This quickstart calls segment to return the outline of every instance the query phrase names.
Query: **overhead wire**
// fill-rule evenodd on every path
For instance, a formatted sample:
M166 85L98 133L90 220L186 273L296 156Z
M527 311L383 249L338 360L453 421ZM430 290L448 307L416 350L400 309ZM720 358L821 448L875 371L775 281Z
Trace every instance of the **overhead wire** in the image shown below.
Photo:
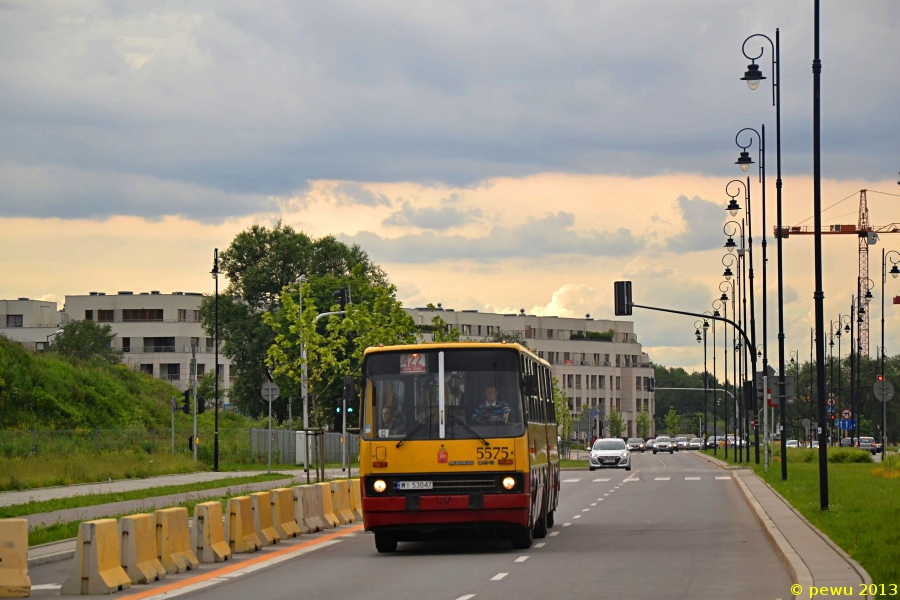
M855 191L843 199L837 202L822 210L823 213L831 208L832 208L858 194L858 191ZM798 226L814 218L814 215L796 224ZM835 217L828 217L831 218L837 218Z
M878 191L876 190L867 190L868 192L872 192L880 194L898 197L900 197L900 194L896 194Z

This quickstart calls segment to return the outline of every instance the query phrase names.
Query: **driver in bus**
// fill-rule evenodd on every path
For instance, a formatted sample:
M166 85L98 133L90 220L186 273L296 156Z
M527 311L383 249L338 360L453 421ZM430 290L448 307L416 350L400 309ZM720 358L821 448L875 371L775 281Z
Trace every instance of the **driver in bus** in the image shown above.
M498 389L494 386L488 386L485 390L485 401L474 410L473 419L480 422L503 421L504 423L508 422L510 411L510 407L508 403L504 401L498 401Z
M403 435L406 433L404 424L402 422L399 417L391 407L385 406L382 410L382 420L380 428L388 430L388 435Z

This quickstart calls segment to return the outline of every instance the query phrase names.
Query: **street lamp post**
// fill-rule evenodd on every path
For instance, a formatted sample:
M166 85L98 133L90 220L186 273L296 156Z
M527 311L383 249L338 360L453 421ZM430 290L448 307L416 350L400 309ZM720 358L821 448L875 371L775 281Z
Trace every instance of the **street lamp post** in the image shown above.
M214 249L214 265L211 273L215 281L215 308L214 331L215 356L214 363L215 394L214 421L214 471L219 471L219 438L218 425L219 403L219 370L218 355L219 349L218 306L218 278L219 272L218 249Z
M800 368L799 361L799 350L790 351L790 364L794 366L795 376L795 395L799 389L799 372ZM798 410L795 405L795 415Z
M726 325L723 329L724 380L724 387L727 392L728 366L728 355L729 351L728 336L728 329ZM725 446L725 457L727 463L728 455L728 432L729 410L729 404L726 393L723 411ZM729 297L728 294L729 283L727 281L719 283L719 288L722 293L719 299L723 307L723 318L727 320L727 310ZM732 379L732 386L734 389L734 379ZM733 284L731 286L733 292Z
M702 432L698 432L702 436L705 444L707 436L707 423L708 413L707 409L708 405L708 378L707 355L707 333L709 326L707 319L695 321L695 331L696 339L698 343L702 342L704 349L704 371L703 375L704 393L704 406ZM703 330L701 334L700 328Z
M892 265L890 272L893 278L897 278L900 273L900 268L898 268L898 262L900 262L900 252L893 250L886 252L883 247L882 254L882 282L881 305L881 337L880 362L881 381L885 381L884 374L885 348L884 309L885 299L885 287L887 271L886 267L888 259L891 261ZM882 458L886 455L887 440L886 433L886 411L887 401L885 397L882 401L883 410L882 413ZM892 253L897 255L897 261L892 257Z
M746 45L752 38L759 37L769 42L772 53L772 71L774 78L772 82L772 100L776 115L776 227L778 232L776 236L777 254L778 334L779 358L778 386L780 421L783 429L786 420L785 375L785 359L783 257L782 187L781 168L781 118L780 92L781 88L780 73L780 30L776 29L774 41L764 34L754 34L746 38L742 45L742 54L752 62L742 78L751 90L757 89L759 82L765 78L755 61L764 55L764 46L761 47L759 54L752 56L747 54ZM781 480L787 480L787 469L786 436L781 434Z
M862 340L861 331L862 327L868 320L867 308L873 297L872 290L876 284L869 278L859 278L859 302L857 324L858 322L858 339ZM857 410L856 433L857 443L859 443L861 420L862 390L862 375L861 368L862 348L859 346L857 356Z
M713 332L713 350L712 354L713 366L713 419L714 455L717 455L718 444L717 427L717 377L716 354L716 320L714 319L712 324ZM719 305L724 309L727 305L725 300L717 299L712 304L714 310L713 317L720 317ZM728 297L723 294L726 300ZM727 318L727 314L724 316Z

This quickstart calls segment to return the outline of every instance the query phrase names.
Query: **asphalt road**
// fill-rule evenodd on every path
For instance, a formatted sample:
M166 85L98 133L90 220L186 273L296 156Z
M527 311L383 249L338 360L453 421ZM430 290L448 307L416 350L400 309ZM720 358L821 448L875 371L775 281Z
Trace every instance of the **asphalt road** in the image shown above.
M687 452L673 455L636 454L632 471L566 471L555 527L529 550L513 550L503 541L401 543L395 555L377 555L372 535L362 532L337 537L328 545L278 564L182 595L194 599L247 598L286 599L305 598L378 599L500 600L542 598L556 600L573 598L732 599L790 598L790 577L749 510L730 474ZM64 574L63 565L38 567L40 583L57 580ZM142 591L139 585L128 592Z

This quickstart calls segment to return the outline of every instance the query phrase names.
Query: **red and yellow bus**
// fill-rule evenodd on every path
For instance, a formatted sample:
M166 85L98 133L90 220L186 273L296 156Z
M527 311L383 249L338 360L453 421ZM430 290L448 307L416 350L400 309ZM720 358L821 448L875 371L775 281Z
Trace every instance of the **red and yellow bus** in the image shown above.
M378 552L394 552L398 541L420 540L433 536L477 535L509 538L515 548L530 548L534 537L543 538L553 524L560 486L557 430L550 365L521 345L454 342L372 348L366 350L362 367L363 391L360 431L360 477L365 530L374 532Z

